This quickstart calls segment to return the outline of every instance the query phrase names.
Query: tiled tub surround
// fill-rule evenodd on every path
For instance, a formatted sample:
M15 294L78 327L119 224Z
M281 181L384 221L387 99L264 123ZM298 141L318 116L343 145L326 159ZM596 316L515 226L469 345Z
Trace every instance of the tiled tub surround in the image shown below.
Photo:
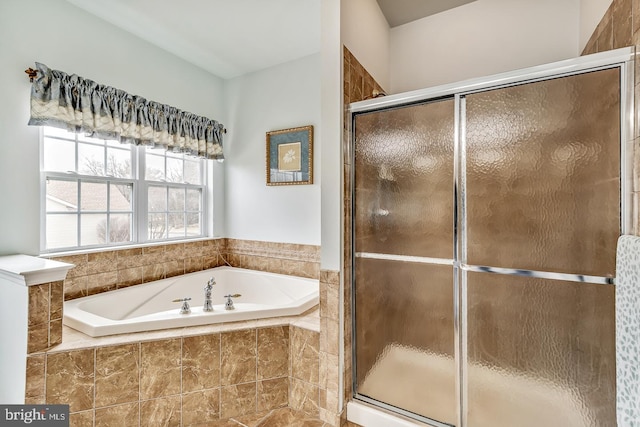
M64 281L42 284L30 294L30 343L27 364L25 402L30 403L70 403L73 426L148 425L192 425L210 421L214 425L239 425L224 420L239 417L257 424L266 410L288 407L310 418L319 418L321 396L319 381L327 377L319 371L320 321L318 309L306 315L93 338L61 325L62 295L67 300L227 264L238 267L313 278L320 278L318 246L224 239L200 241L56 257L52 259L75 264ZM293 413L280 412L273 417L293 420Z
M215 423L231 418L246 417L278 408L289 407L311 418L319 418L320 392L319 384L320 342L319 332L320 320L317 309L302 316L119 335L94 339L65 327L63 343L48 352L30 354L27 359L26 403L70 403L71 426L143 426L236 425Z
M185 274L224 265L318 279L320 246L230 239L222 238L182 243L166 244L137 248L113 250L82 254L50 257L56 260L70 263L76 266L68 272L64 284L64 299L68 300Z

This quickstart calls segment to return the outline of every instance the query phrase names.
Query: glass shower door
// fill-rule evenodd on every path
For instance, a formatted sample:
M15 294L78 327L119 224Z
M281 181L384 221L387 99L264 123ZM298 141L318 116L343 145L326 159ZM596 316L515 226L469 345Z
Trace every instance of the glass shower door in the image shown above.
M468 412L467 425L475 427L514 425L521 427L615 426L615 334L614 287L606 284L615 275L615 252L621 224L620 175L620 68L612 68L472 94L465 97L465 157L466 231L463 244L464 286L466 291L467 339L466 369Z
M600 55L591 61L504 75L455 87L436 88L369 104L352 105L352 220L353 354L355 398L436 426L483 427L607 427L616 425L615 306L615 255L618 236L630 231L632 143L624 141L632 118L625 113L631 105L633 50L613 60Z
M354 234L355 258L354 276L355 308L355 389L360 397L420 416L453 425L457 419L454 348L454 194L454 100L450 99L359 115L355 118Z

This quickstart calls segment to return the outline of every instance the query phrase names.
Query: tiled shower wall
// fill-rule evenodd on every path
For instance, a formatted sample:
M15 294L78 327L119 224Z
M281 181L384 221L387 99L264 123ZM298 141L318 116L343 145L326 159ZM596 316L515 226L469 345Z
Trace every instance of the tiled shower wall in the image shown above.
M343 46L343 73L344 127L343 131L344 185L344 238L343 269L344 285L343 289L344 331L344 369L342 373L344 385L344 393L341 397L344 403L348 402L352 395L352 333L351 310L351 274L352 270L351 257L351 236L350 219L352 214L351 209L351 167L349 153L350 146L349 131L348 107L350 103L372 98L379 94L384 94L385 90L381 87L349 50ZM326 276L330 278L327 282L326 290L327 310L333 310L333 307L340 307L340 298L339 274ZM322 355L322 333L328 333L327 340L338 345L339 341L339 331L332 332L330 320L324 322L323 317L323 312L321 303L321 357ZM356 426L346 421L346 410L340 415L342 425ZM326 312L327 319L332 319L338 313ZM327 423L330 419L324 419ZM340 425L334 422L335 426Z
M637 51L640 47L640 0L614 0L592 34L581 55L586 55L634 45ZM640 207L640 172L638 166L640 162L640 150L638 146L640 142L640 95L640 60L636 59L635 65L634 106L635 115L633 135L635 151L634 168L633 174L634 178L633 190L634 194L633 201L633 234L640 235L640 219L639 215Z

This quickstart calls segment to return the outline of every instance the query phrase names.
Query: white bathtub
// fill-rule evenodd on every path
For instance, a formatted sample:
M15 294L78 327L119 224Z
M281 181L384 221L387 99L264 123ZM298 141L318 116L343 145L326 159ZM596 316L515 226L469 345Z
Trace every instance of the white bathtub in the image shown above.
M65 325L94 337L116 334L247 320L300 314L319 303L319 280L249 270L225 266L116 290L65 302L63 321ZM212 291L213 312L203 312L204 288L210 277L215 277L216 284ZM191 314L180 314L181 303L171 302L182 298L191 298ZM225 310L226 294L241 294L242 296L234 299L235 310Z

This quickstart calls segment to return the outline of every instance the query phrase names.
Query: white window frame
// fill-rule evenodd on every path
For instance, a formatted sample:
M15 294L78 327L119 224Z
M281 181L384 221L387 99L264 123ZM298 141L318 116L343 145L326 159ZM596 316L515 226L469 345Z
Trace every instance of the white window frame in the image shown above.
M210 161L199 158L200 166L200 184L180 183L168 182L164 180L157 181L145 179L146 154L147 146L131 146L131 178L117 178L112 176L88 175L72 172L57 172L44 170L44 142L45 136L44 127L41 125L39 135L40 169L40 253L45 254L89 251L114 249L126 247L146 246L172 242L200 240L209 236L210 219L209 221L210 199L212 192L211 183L209 175ZM132 210L131 241L91 245L80 245L64 247L47 248L47 231L46 227L47 217L47 179L72 181L78 183L82 182L119 183L133 184L132 197ZM187 189L197 189L201 190L200 213L200 234L192 236L181 236L158 239L149 239L148 232L148 187L154 185ZM76 134L74 140L76 157L75 162L76 172L78 169L78 142L82 143ZM111 211L108 206L107 211L107 218ZM81 225L77 222L78 232ZM165 166L167 157L165 152ZM185 215L189 212L185 208ZM114 215L120 211L113 211Z

